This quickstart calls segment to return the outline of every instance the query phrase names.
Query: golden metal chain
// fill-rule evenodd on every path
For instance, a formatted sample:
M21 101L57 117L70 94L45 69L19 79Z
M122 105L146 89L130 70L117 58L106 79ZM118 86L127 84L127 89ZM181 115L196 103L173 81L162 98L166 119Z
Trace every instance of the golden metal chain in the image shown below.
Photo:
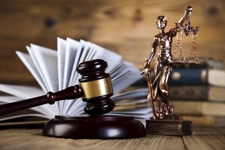
M193 53L194 51L195 57L195 63L199 64L199 60L197 54L197 44L196 39L197 41L198 34L192 34L192 42L193 40L192 49Z
M190 51L189 58L187 60L188 62L190 58L191 59L192 54L194 53L195 61L196 65L197 63L198 65L199 61L197 54L197 44L196 39L197 41L198 34L196 34L192 33L192 40L193 44L192 42L192 47Z
M197 41L198 34L196 34L192 33L192 47L190 51L189 57L187 58L184 57L183 49L182 44L182 31L181 31L177 33L177 38L176 36L177 41L174 51L174 55L175 57L178 50L178 48L180 53L179 55L180 61L184 63L188 63L188 62L191 58L193 53L194 53L195 61L196 64L199 64L199 60L197 54L197 44L196 39Z
M183 54L182 40L182 31L178 32L176 37L177 41L174 51L174 55L175 57L178 50L178 48L180 53L179 54L180 61L183 62L185 61L184 52Z

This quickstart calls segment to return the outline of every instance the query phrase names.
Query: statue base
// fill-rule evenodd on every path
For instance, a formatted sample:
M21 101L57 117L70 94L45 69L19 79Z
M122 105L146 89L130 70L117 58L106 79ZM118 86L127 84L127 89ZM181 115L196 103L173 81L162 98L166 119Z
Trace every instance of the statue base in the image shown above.
M193 128L192 123L193 122L189 121L178 120L178 116L170 115L164 117L165 120L146 120L146 133L149 134L166 135L191 135L192 133Z
M42 135L46 136L63 138L80 139L116 139L133 138L142 137L146 135L146 131L145 128L142 123L134 119L134 117L125 117L103 116L99 116L77 117L72 117L58 116L54 116L56 117L52 119L47 122L44 127L42 131Z

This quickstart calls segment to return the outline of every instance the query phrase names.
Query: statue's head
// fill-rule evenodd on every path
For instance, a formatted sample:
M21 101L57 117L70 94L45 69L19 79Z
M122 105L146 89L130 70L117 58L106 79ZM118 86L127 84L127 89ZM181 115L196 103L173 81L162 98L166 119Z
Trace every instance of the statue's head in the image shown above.
M159 30L160 29L164 29L166 27L167 23L167 18L164 16L158 16L156 20L156 24Z

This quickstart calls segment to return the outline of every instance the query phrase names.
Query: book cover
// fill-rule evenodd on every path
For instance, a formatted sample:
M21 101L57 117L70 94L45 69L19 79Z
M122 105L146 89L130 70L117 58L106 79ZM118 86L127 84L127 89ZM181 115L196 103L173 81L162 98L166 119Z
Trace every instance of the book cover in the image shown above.
M204 101L170 101L170 106L171 104L174 108L174 110L175 114L180 115L202 115L219 116L225 116L225 103L219 103Z
M171 85L211 85L225 87L225 81L224 79L225 75L225 71L223 70L215 69L197 68L173 68L172 74L171 77L168 82L170 86Z
M206 101L224 102L225 102L225 87L220 87L208 85L182 85L178 86L170 86L170 99L173 100L189 100Z
M218 116L202 115L198 116L190 115L180 115L179 118L183 120L191 120L193 124L193 126L209 127L225 127L225 117L223 116Z
M214 59L210 57L199 57L198 60L199 64L195 64L195 58L190 58L188 62L189 62L189 63L177 63L176 65L176 62L173 66L173 68L197 68L195 67L200 68L216 69L218 69L223 70L224 68L224 64L222 60L220 60ZM180 59L176 58L175 57L174 61L180 61ZM188 64L190 63L191 63L192 64Z

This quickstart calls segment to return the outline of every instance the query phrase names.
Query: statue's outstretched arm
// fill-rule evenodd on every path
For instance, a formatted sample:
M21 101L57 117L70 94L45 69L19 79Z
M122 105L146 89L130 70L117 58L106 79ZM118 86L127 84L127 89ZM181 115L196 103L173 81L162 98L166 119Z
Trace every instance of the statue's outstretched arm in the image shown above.
M193 9L191 6L188 6L185 11L183 17L181 17L181 19L177 22L181 25L179 26L183 26L186 21L186 24L189 20L190 22L190 16Z

